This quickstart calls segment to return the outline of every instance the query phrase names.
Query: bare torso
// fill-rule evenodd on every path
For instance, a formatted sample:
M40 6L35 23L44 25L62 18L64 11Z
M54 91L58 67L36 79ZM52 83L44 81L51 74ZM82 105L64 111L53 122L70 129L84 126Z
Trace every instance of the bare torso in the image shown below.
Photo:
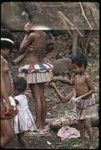
M6 91L3 92L7 92L7 93L9 97L12 93L13 89L11 84L11 80L9 74L9 67L7 62L3 57L1 60L1 66L2 64L1 69L3 76L3 80L6 87ZM4 93L2 93L1 94L1 98L2 96L2 94L4 95ZM1 82L2 82L2 81L1 80ZM2 88L2 87L1 86L1 88Z
M75 88L77 96L78 97L85 94L86 93L90 90L87 84L85 74L83 75L76 75L75 78ZM87 98L91 96L86 96L88 97L84 97Z

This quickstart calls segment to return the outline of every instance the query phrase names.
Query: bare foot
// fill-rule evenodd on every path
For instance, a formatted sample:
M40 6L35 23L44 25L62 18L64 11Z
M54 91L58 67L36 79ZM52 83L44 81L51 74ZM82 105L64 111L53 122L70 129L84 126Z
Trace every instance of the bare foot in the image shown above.
M37 130L39 134L43 135L44 134L48 133L48 132L50 129L50 125L46 125L43 129L39 129Z
M25 138L23 138L20 142L21 147L24 148L29 148L30 147L29 144Z

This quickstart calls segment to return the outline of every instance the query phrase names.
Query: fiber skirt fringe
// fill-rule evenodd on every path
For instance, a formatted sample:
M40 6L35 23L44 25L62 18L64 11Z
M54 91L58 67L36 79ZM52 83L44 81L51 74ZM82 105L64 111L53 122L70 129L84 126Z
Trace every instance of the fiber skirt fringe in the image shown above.
M79 103L78 104L77 109L77 113L78 119L82 120L81 119L91 118L98 117L98 108L96 103L95 102L95 97L91 96L93 97L91 97L87 99L81 99Z
M20 71L19 75L20 77L24 77L28 84L32 84L41 83L50 82L53 76L52 70L50 70L46 72L39 72L25 73L21 73Z

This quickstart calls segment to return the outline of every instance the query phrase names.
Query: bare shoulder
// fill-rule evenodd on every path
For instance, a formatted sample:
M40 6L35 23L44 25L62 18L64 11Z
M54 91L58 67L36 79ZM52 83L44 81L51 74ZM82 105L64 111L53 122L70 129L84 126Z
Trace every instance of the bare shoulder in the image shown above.
M80 77L79 76L77 73L74 77L74 80Z
M85 78L87 82L93 82L93 78L92 77L89 73L85 73Z
M4 72L3 73L8 71L9 69L8 63L2 56L1 58L1 67L2 65L1 69L2 71L0 72Z
M3 57L1 56L0 60L1 58L1 67L2 65L1 70L2 68L3 67L5 63Z
M1 61L3 61L4 60L2 56L0 56Z
M5 65L6 63L7 65L7 62L1 55L1 64Z
M30 33L27 37L26 40L31 41L35 40L37 37L36 33L34 32Z
M35 37L37 35L35 34L37 33L33 32L29 34L29 37Z
M91 78L90 74L87 72L85 72L84 75L86 79L87 79Z

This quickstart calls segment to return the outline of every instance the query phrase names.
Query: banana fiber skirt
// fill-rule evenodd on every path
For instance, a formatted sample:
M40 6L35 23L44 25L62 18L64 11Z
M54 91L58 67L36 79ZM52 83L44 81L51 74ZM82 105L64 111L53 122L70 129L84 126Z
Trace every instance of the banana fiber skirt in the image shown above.
M34 84L41 83L50 82L53 76L52 70L48 70L47 72L36 72L28 73L24 73L20 72L19 75L20 77L24 77L28 84Z
M97 105L95 101L95 97L91 96L93 97L91 97L87 99L81 99L78 104L77 109L77 115L78 117L77 118L81 120L83 119L92 118L98 117L98 109Z

